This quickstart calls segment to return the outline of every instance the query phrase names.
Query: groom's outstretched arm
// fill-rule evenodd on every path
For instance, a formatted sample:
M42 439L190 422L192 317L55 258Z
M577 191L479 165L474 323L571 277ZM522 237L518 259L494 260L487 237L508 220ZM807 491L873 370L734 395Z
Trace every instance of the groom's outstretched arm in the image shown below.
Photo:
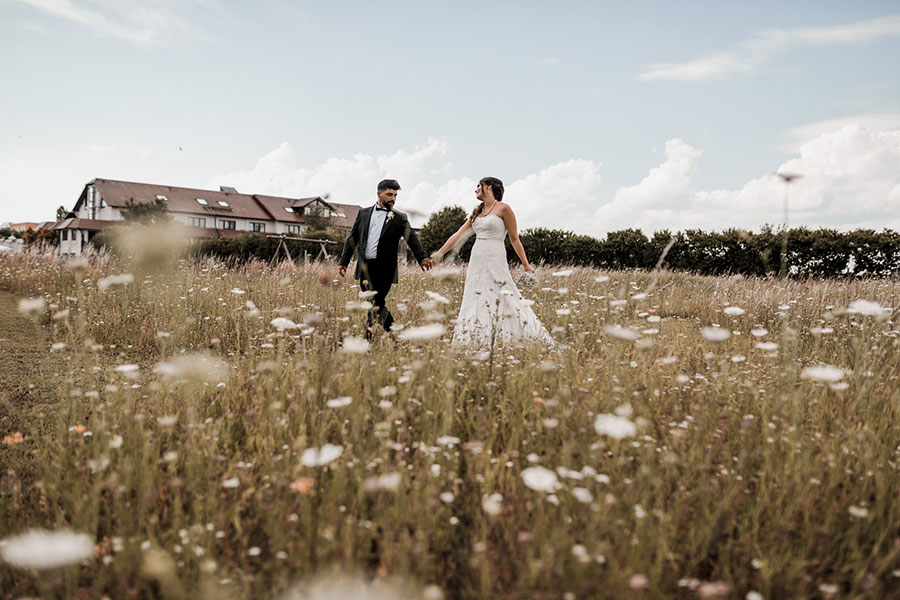
M410 225L408 220L405 221L404 239L415 257L417 262L427 268L431 267L431 259L425 251L415 232Z

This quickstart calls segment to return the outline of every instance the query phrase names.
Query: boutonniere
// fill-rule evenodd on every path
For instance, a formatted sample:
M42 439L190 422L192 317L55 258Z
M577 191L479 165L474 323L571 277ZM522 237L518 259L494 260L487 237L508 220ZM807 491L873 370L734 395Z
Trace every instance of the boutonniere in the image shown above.
M395 214L393 211L389 211L386 217L386 222L389 222L394 218Z

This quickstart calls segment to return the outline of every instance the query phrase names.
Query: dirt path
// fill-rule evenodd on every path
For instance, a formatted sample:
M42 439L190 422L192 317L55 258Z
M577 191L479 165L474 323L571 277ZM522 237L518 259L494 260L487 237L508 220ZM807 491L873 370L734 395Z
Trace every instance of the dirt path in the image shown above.
M53 406L56 395L51 379L55 372L45 330L18 311L18 297L0 290L0 434L4 435L14 431L22 430L31 415L45 407Z

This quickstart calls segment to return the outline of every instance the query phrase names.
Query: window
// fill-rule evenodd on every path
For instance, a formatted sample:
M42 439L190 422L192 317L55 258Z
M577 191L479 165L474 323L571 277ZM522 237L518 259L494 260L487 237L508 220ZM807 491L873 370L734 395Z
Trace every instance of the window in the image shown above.
M287 206L283 208L285 209L284 210L289 213L293 213L294 212L292 208L292 207Z
M228 208L229 206L228 202L221 200L219 200L218 203L219 206L222 207Z
M192 217L190 220L192 226L201 228L205 228L206 226L206 218Z
M236 230L236 220L219 220L219 228L226 230Z
M68 230L62 230L62 239L63 241L67 241L68 239Z
M200 205L207 206L208 204L208 203L205 199L201 198L196 198L196 200Z
M286 228L286 233L300 234L301 230L300 225L287 225Z
M157 201L161 201L166 202L168 201L167 197L164 195L156 195L155 197ZM101 205L102 207L102 202Z
M265 225L266 224L262 223L251 222L251 231L256 232L265 232Z

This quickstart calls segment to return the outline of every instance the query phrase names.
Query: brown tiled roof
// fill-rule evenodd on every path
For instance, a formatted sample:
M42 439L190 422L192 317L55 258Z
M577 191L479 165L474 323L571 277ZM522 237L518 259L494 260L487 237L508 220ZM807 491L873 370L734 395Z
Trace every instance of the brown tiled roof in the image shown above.
M306 218L299 212L288 212L284 208L291 208L298 211L317 200L325 205L335 212L345 216L333 216L329 219L329 223L334 226L348 228L352 226L361 207L354 205L339 204L327 202L320 197L294 199L256 194L253 196L260 202L276 221L301 224L306 223Z
M219 191L102 179L92 180L102 200L110 206L120 208L132 201L136 203L154 202L157 196L165 196L169 211L206 216L229 217L257 220L269 220L302 224L307 220L300 214L284 211L285 207L304 206L318 199L345 217L332 217L330 221L332 225L340 227L351 227L361 207L354 205L329 203L320 198L290 198L253 194L244 194L228 191ZM86 186L72 211L77 211L86 200ZM208 201L206 206L198 204L197 197ZM228 207L220 206L219 201L227 202Z
M74 218L68 218L56 223L54 229L58 230L65 229L79 229L91 231L99 231L113 226L122 224L122 221L86 219Z

